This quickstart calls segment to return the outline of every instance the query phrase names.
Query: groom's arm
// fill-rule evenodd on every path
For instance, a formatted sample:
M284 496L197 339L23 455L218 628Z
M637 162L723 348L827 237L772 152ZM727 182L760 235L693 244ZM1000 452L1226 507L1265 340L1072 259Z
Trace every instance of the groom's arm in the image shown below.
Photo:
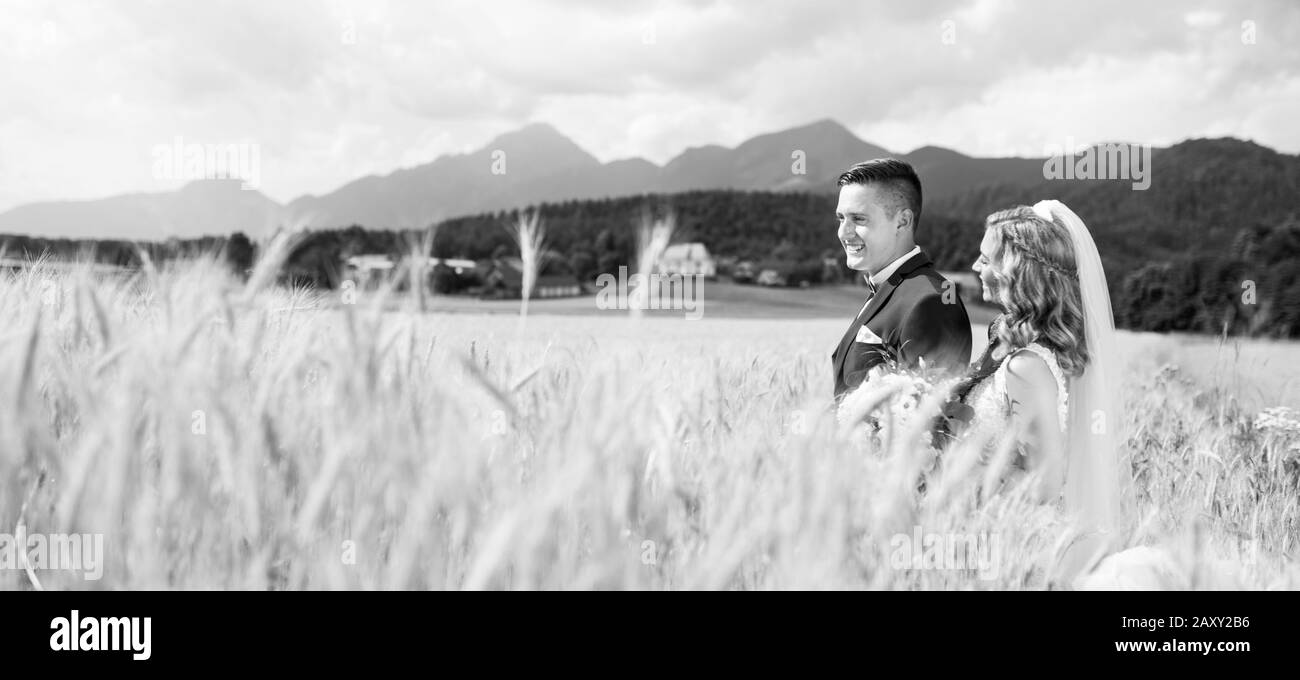
M848 390L852 390L863 383L871 369L893 358L887 346L883 344L866 343L853 341L847 351L845 374L845 384Z
M958 372L966 369L969 364L972 346L971 329L968 316L959 298L946 303L940 293L930 293L920 298L911 308L904 321L899 338L899 352L900 364L917 367L919 359L923 358L926 367L939 367Z

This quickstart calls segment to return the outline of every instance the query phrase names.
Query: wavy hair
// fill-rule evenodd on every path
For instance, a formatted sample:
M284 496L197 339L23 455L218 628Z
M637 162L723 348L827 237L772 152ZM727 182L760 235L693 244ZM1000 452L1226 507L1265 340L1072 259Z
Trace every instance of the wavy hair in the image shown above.
M1082 374L1090 358L1085 338L1082 298L1075 256L1069 233L1063 225L1040 216L1030 207L1018 206L991 214L984 225L997 236L997 244L988 266L997 285L996 295L1005 312L996 331L998 339L1014 350L1036 341L1052 350L1057 356L1060 367L1066 374L1076 377Z

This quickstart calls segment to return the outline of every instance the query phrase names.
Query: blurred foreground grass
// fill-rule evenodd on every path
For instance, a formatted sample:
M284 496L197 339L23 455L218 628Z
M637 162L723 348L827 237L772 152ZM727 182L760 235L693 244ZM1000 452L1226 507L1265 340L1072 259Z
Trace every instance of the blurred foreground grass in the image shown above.
M965 477L929 481L945 491L917 498L908 452L865 452L839 430L829 409L829 355L845 321L625 319L392 312L369 292L351 306L312 293L237 282L202 260L120 281L35 269L0 276L0 314L8 321L0 341L0 532L103 532L107 560L99 582L62 572L37 572L44 588L410 589L419 588L1046 588L1063 530L1052 513L1012 493L977 507ZM1170 366L1182 356L1176 340L1132 336L1125 411L1139 484L1140 522L1126 545L1166 545L1178 558L1176 573L1160 576L1171 587L1297 588L1297 437L1283 428L1261 429L1233 395L1231 380L1216 386ZM899 562L898 539L915 534L993 538L990 564L981 572ZM34 587L23 570L0 570L0 589Z

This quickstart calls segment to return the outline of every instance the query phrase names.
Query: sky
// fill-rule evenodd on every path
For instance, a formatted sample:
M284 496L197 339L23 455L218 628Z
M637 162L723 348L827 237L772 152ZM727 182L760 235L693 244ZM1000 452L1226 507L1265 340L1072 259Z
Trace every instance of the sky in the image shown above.
M157 150L181 144L240 144L257 151L260 190L277 201L330 191L353 179L429 162L441 154L471 151L530 122L548 122L603 161L639 156L662 164L688 147L714 143L733 146L755 135L833 117L870 142L901 153L932 143L976 156L1043 156L1048 148L1111 141L1166 145L1191 137L1236 136L1294 154L1300 148L1300 3L1295 0L1189 1L1084 0L788 1L437 0L332 2L324 0L0 0L0 211L23 203L175 189L185 181L158 169Z

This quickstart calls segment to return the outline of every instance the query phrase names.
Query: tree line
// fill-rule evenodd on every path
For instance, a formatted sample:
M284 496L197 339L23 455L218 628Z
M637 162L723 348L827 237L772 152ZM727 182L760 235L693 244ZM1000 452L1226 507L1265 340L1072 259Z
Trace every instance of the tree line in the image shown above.
M1106 268L1117 325L1134 330L1203 332L1286 337L1300 336L1300 159L1237 140L1210 140L1184 144L1159 152L1153 166L1154 180L1148 191L1132 191L1129 182L1061 181L1034 186L988 186L924 206L917 238L941 270L967 271L977 254L985 217L994 211L1048 197L1063 200L1089 223ZM525 210L539 210L547 232L545 264L587 282L635 262L638 228L643 221L673 214L676 224L674 242L702 242L725 266L742 260L781 271L792 286L857 280L845 267L836 232L835 193L789 193L713 190L673 194L545 203ZM522 216L519 209L449 219L424 231L372 231L361 226L310 232L296 246L280 274L284 282L334 288L345 278L341 265L350 254L380 253L399 258L427 247L432 256L485 260L517 253L509 228ZM242 233L226 237L147 243L0 237L5 256L50 254L61 259L87 258L124 266L138 266L141 251L156 261L216 252L241 273L252 265L257 247Z

